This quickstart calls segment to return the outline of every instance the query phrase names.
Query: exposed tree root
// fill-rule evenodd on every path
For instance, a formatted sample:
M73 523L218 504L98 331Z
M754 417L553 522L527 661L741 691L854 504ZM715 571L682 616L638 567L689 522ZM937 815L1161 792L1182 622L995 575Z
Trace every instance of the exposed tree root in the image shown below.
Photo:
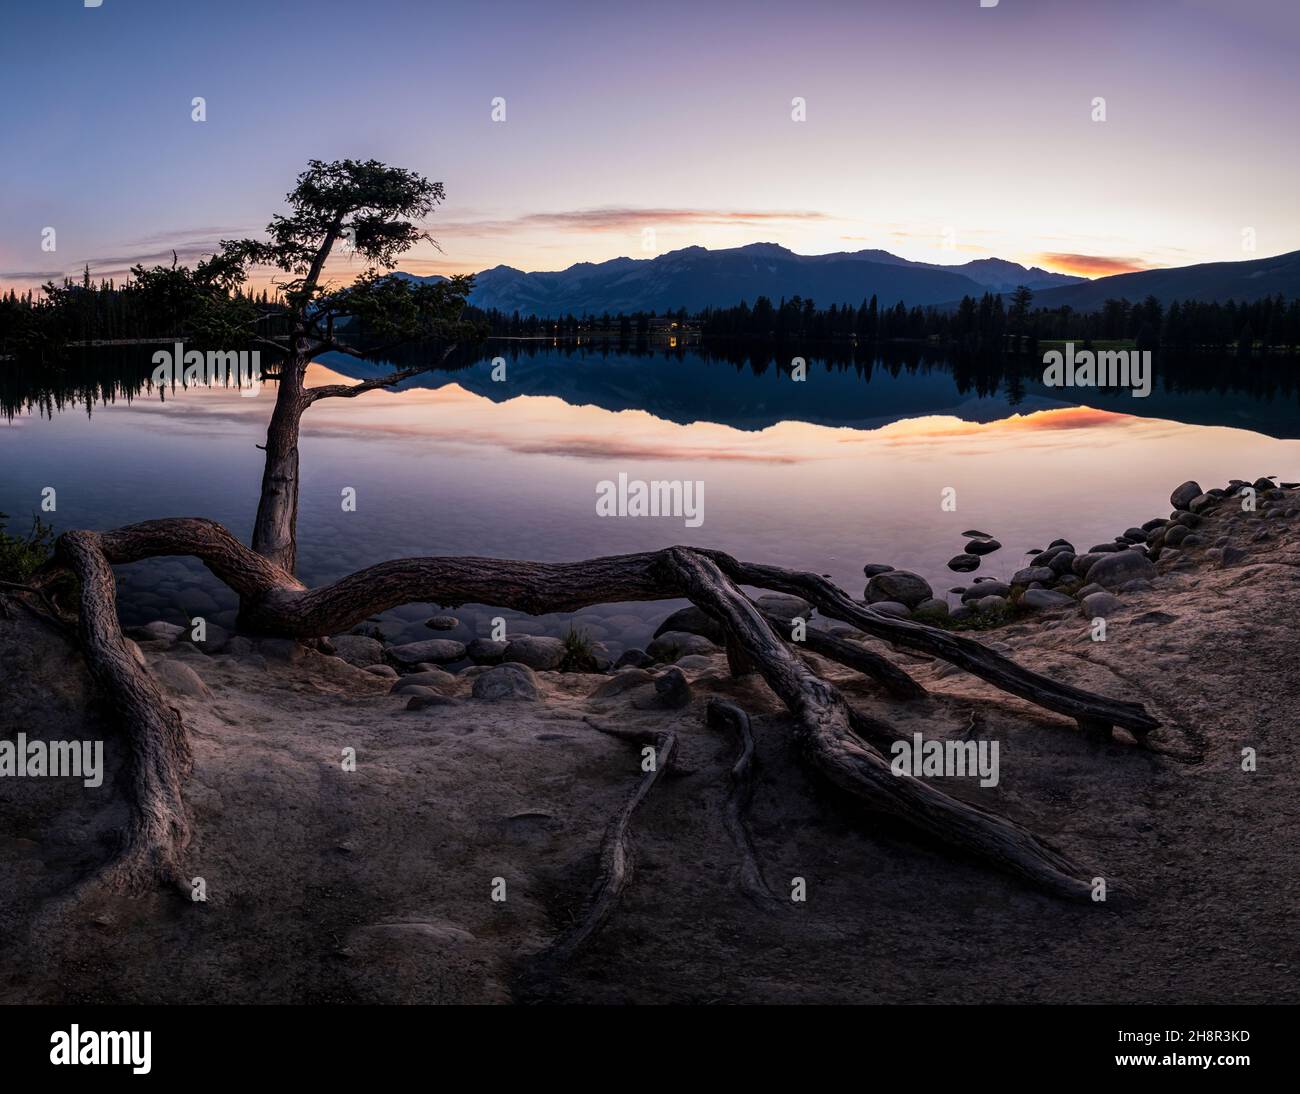
M111 565L162 555L194 555L241 596L240 625L254 632L307 639L340 632L391 606L428 601L450 608L470 601L542 614L612 602L686 597L724 626L730 663L739 671L758 671L795 717L804 755L815 771L873 811L897 817L913 829L1056 893L1080 898L1089 894L1086 872L1017 823L951 797L919 779L895 776L883 756L864 738L889 736L889 727L852 709L834 687L817 677L775 632L738 583L802 596L825 614L889 641L945 659L1020 697L1073 718L1092 730L1121 724L1140 737L1159 724L1141 705L1091 693L1032 672L972 640L922 625L877 614L816 575L739 562L724 553L684 547L570 563L540 563L480 558L411 558L381 563L317 589L307 589L286 570L244 546L221 525L198 517L151 521L101 533L75 532L61 536L54 562L32 580L37 587L63 571L73 571L82 581L81 633L95 677L113 698L133 746L133 821L126 849L114 868L115 884L129 890L175 874L190 830L180 788L191 762L180 717L132 658L117 626ZM869 673L897 695L916 698L925 693L908 675L875 654L810 629L807 649ZM598 915L605 915L625 882L627 810L620 827ZM654 782L650 779L632 803L633 809Z
M677 736L671 732L662 733L621 729L610 734L620 739L655 749L655 760L650 770L646 770L635 791L610 823L601 851L601 875L582 918L564 933L537 958L539 964L567 962L605 924L614 911L633 874L634 858L631 823L636 810L671 766L677 747ZM599 731L610 733L609 729L590 722Z
M753 793L753 775L755 764L754 740L748 715L736 704L713 697L708 703L706 717L710 724L726 728L736 736L739 744L739 753L730 773L731 784L724 815L727 829L741 858L739 875L740 885L745 894L757 902L776 901L776 897L764 880L746 821L746 817Z
M851 709L835 688L813 675L783 642L776 638L755 606L726 579L717 565L703 552L673 547L666 553L693 603L722 623L759 666L768 684L796 718L806 757L818 773L859 800L870 810L898 817L914 829L1059 895L1081 899L1090 897L1090 874L1018 823L949 796L920 779L894 775L883 756L853 733Z
M80 578L80 638L92 676L109 700L128 744L130 820L117 856L95 880L110 891L136 895L162 885L180 885L183 881L179 862L191 836L191 818L181 790L194 765L188 739L179 711L169 705L148 672L139 664L123 636L117 619L114 575L98 544L98 533L80 531L64 534L57 542L57 556Z

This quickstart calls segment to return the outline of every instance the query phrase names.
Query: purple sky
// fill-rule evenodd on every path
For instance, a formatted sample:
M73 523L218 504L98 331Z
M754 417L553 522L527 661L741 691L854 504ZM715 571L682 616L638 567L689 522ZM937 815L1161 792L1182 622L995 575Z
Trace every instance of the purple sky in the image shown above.
M95 274L120 276L131 263L196 258L223 236L259 233L309 158L375 157L445 181L449 199L431 221L444 253L422 248L400 264L416 273L472 271L504 263L527 269L771 240L805 254L881 247L914 259L954 263L991 255L1077 272L1248 258L1300 249L1300 148L1294 136L1300 98L1300 6L1293 0L1009 0L981 10L978 0L806 3L431 3L412 0L101 0L6 4L0 41L0 158L5 174L0 227L0 285L28 286L89 264ZM207 121L190 120L194 96L206 98ZM492 121L492 99L506 99L506 121ZM1094 97L1106 98L1106 121L1092 121ZM43 228L56 229L56 251L42 251ZM794 97L806 100L806 121L791 120ZM330 271L340 280L356 272L341 260ZM1243 247L1243 229L1254 229L1257 251Z

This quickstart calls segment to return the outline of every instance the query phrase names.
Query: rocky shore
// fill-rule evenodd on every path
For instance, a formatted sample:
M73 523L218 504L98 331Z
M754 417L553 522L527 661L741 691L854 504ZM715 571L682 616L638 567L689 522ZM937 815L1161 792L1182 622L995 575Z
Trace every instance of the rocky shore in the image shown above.
M106 780L97 792L56 779L0 779L0 1001L817 1002L1298 1002L1294 921L1300 888L1294 869L1300 697L1300 525L1296 487L1260 480L1174 490L1171 516L1123 531L1111 549L1078 552L1062 541L1034 552L1002 593L968 583L946 620L1033 670L1146 706L1162 723L1143 750L1122 732L1106 743L941 661L900 652L837 623L831 632L896 659L927 689L924 699L901 703L852 669L808 655L854 706L900 736L1000 741L1003 775L995 788L950 778L942 789L1023 822L1133 894L1123 904L1068 905L898 834L830 797L802 766L786 710L758 676L733 677L711 621L694 611L642 605L646 643L615 658L590 639L526 634L511 621L502 644L481 640L483 620L422 610L413 633L335 635L323 649L225 632L209 649L168 624L140 623L138 650L193 732L196 769L187 790L197 834L186 865L207 881L207 902L178 909L170 898L108 901L52 932L47 910L110 851L123 808L114 787L125 775L121 742L69 639L13 607L0 614L0 734L105 740ZM640 780L640 751L595 727L676 733L680 766L637 819L637 877L599 938L564 970L538 981L528 961L567 926L590 891L602 836ZM758 774L749 816L757 862L774 893L803 878L808 901L763 911L739 891L728 814L736 742L705 717L711 698L731 699L752 716ZM869 575L867 596L923 591L892 567ZM807 606L778 596L763 606L789 622ZM490 899L494 878L506 879L507 901ZM915 614L933 594L898 604ZM1064 599L1035 607L1040 592Z

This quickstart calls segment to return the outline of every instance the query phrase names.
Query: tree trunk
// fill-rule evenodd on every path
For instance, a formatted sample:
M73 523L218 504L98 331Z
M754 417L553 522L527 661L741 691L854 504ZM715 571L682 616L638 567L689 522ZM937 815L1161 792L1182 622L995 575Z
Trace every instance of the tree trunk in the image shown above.
M275 407L268 427L262 485L252 539L252 549L292 575L296 569L296 527L299 499L299 459L298 444L301 415L308 404L303 385L303 375L307 362L300 354L293 354L281 367Z

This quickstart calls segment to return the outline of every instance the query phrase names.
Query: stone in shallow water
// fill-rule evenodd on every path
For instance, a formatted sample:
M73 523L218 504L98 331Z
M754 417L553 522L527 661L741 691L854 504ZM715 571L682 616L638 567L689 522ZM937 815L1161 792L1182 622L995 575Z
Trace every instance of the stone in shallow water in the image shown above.
M892 565L880 563L869 563L863 567L865 576L869 577L873 577L879 574L888 572L894 569Z
M545 671L557 669L564 660L567 650L563 641L557 638L544 636L520 635L511 638L503 655L503 660L508 663L513 662L525 665L532 669Z
M932 598L933 592L929 583L915 573L901 570L893 570L872 577L865 588L865 600L871 604L883 601L896 601L912 607L924 600Z
M967 553L963 553L955 556L947 562L948 569L958 572L971 572L977 569L980 565L980 558L976 555Z
M969 554L980 555L984 555L989 554L1001 549L1002 545L997 539L978 539L969 541L966 545L965 552Z
M459 626L459 621L456 617L447 615L439 615L426 620L425 625L427 628L440 631L449 631L454 629Z

